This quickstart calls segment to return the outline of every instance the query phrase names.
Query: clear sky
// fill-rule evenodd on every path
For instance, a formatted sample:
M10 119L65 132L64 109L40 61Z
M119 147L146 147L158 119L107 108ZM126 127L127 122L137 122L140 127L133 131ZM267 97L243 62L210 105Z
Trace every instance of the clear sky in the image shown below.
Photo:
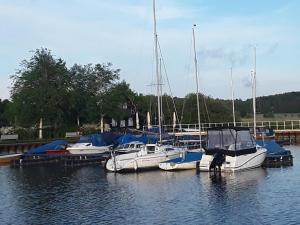
M199 69L200 89L204 94L220 98L230 98L230 67L233 63L233 73L236 98L246 98L251 97L251 89L249 85L251 79L250 72L253 67L253 45L257 45L257 95L266 95L294 91L300 91L300 0L253 0L249 1L237 0L157 0L157 27L161 48L172 90L175 95L182 96L195 90L194 74L192 56L192 25L197 23L196 34L196 40ZM23 59L29 59L32 54L32 50L42 47L50 48L55 56L63 58L69 67L75 63L83 64L112 62L115 68L121 68L121 78L129 82L133 90L143 93L154 93L154 88L148 85L153 82L153 41L152 0L0 0L0 98L9 98L10 75L14 74ZM167 91L167 84L163 87Z

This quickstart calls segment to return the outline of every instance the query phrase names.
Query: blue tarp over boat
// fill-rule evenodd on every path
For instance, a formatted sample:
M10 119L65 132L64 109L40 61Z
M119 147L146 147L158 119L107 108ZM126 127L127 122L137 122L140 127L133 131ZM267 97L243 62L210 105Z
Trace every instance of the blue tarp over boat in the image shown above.
M81 136L79 141L77 142L80 143L92 143L93 146L106 146L110 145L115 144L116 141L119 136L119 135L112 133L103 133L99 134L93 134L82 136Z
M64 149L67 144L67 141L63 140L57 140L50 143L40 146L36 148L33 148L26 152L24 155L31 155L42 154L46 154L48 150L55 150Z
M182 157L180 157L173 159L165 161L166 162L173 163L177 163L179 164L192 162L196 161L200 161L202 157L203 153L201 152L186 152L186 154Z
M121 136L117 139L117 141L119 145L128 143L133 141L137 141L142 142L145 144L150 143L155 143L157 142L157 138L154 136L144 135L146 134L139 136L138 136L130 134L125 134Z
M284 155L290 155L291 153L290 151L285 149L275 142L275 140L257 140L256 143L261 146L265 147L267 150L267 156L279 155L283 156Z

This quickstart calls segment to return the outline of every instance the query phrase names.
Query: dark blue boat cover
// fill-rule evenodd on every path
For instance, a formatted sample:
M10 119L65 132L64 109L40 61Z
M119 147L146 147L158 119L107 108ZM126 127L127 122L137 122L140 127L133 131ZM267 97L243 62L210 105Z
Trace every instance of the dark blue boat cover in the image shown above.
M119 136L119 135L112 133L108 132L106 133L96 134L92 134L84 136L81 136L79 141L77 142L80 143L92 143L92 145L97 146L106 146L110 145L115 144L116 141Z
M42 154L46 154L47 150L54 150L65 149L63 148L67 145L67 141L63 140L56 140L52 142L38 147L37 148L33 148L26 152L24 155L31 155Z
M267 150L267 155L289 155L291 154L290 151L285 149L275 142L275 140L257 140L256 143L261 146L265 147Z
M157 137L152 135L148 135L144 134L140 136L129 134L125 134L121 136L117 139L117 141L119 145L128 143L133 141L137 141L142 142L145 144L150 143L156 143L157 141Z
M170 162L180 164L199 161L201 160L203 153L201 152L186 152L184 156L182 157L180 157L173 159L165 161L165 162L172 163Z

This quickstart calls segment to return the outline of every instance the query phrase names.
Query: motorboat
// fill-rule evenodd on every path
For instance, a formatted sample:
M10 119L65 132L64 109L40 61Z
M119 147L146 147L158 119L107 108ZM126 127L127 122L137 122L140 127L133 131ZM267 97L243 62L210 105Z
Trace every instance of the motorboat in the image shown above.
M93 135L88 135L80 137L80 140L76 143L68 146L67 149L70 153L70 154L77 155L84 155L101 154L110 152L112 145L108 145L106 141L104 139L106 138L101 134L91 134Z
M77 155L97 154L101 154L109 152L111 146L96 146L91 143L76 143L66 148L68 152L69 150L70 154Z
M144 147L145 144L142 142L137 141L134 141L124 144L119 145L115 150L116 153L119 154L123 154L136 152L140 151L142 147Z
M0 165L4 165L9 164L12 160L16 160L20 158L22 154L18 153L14 153L16 154L12 154L0 155Z
M237 127L221 127L217 128L212 128L208 129L207 134L207 145L204 153L199 164L200 171L209 171L213 170L226 171L235 171L249 169L259 167L263 164L267 154L267 149L256 144L254 137L251 134L249 128Z
M149 144L144 145L139 152L125 154L117 155L118 156L113 155L112 158L107 161L106 165L106 169L110 171L120 172L121 171L135 171L139 170L148 169L158 168L160 162L167 161L165 160L171 159L178 158L182 152L184 148L175 147L171 145Z

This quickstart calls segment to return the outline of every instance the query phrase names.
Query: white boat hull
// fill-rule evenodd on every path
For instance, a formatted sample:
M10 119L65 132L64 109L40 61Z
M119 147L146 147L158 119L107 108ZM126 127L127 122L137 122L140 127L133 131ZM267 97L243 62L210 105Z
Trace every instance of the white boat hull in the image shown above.
M76 144L72 146L67 148L67 149L70 153L71 154L76 155L80 155L97 154L102 154L110 151L109 147L105 146L91 146L93 145L88 146L85 144Z
M12 154L4 155L0 155L0 165L2 165L10 163L11 160L19 159L20 158L22 154L18 154L20 153L16 154Z
M134 171L138 170L154 168L158 168L160 162L166 161L167 160L176 158L180 156L181 151L176 150L172 150L174 151L160 152L143 155L139 155L139 153L131 153L127 154L119 155L114 158L109 159L106 165L106 169L110 171L117 171L134 170Z
M267 151L265 148L258 148L256 152L254 153L237 156L233 157L231 156L227 156L225 157L225 161L222 165L221 167L221 171L230 172L249 169L260 167L263 163L266 157ZM211 163L214 157L213 155L209 155L203 154L202 158L199 165L199 170L202 171L209 171Z
M197 169L199 162L200 161L193 161L191 162L177 163L167 162L163 162L159 164L159 168L163 170L169 171L178 170L186 170Z

